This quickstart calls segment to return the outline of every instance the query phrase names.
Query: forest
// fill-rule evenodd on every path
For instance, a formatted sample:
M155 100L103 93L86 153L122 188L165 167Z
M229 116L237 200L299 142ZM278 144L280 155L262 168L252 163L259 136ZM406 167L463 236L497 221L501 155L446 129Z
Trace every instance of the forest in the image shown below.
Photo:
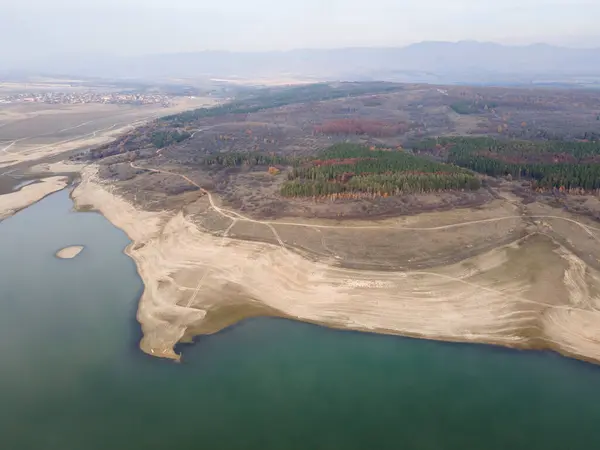
M450 108L455 112L462 115L477 114L484 112L491 108L494 108L498 105L495 103L484 103L473 101L461 101L450 104Z
M534 188L547 189L557 188L562 190L581 189L588 191L600 190L600 142L564 141L560 140L540 141L503 140L485 137L460 137L431 139L416 143L412 147L417 152L430 150L439 153L440 149L447 153L447 162L492 176L510 176L514 178L531 179Z
M187 139L192 135L186 131L171 130L154 131L151 136L151 141L155 148L163 148L172 144L181 142L186 139Z
M453 166L439 163L411 155L402 151L377 149L354 144L343 143L335 145L321 152L316 158L301 164L296 164L288 174L288 181L282 186L281 194L285 196L300 197L340 196L347 197L366 195L387 197L393 195L451 190L475 190L480 188L480 180L469 171Z
M203 157L202 164L210 168L238 167L245 166L249 167L260 166L267 168L269 173L279 173L281 168L288 168L286 182L282 185L281 195L291 197L315 197L332 195L347 196L363 194L374 196L387 196L408 193L418 193L451 190L476 190L480 188L480 181L472 172L456 166L440 163L412 155L403 151L368 147L356 144L343 143L332 146L311 158L289 158L274 154L268 154L257 152L234 152Z
M170 123L177 126L185 125L200 119L231 114L247 114L278 107L299 103L316 102L363 95L371 93L382 93L391 92L401 89L399 85L381 82L373 83L353 83L347 82L334 85L323 83L305 85L288 88L265 88L260 90L255 94L249 95L236 101L209 108L203 108L163 117L161 121Z

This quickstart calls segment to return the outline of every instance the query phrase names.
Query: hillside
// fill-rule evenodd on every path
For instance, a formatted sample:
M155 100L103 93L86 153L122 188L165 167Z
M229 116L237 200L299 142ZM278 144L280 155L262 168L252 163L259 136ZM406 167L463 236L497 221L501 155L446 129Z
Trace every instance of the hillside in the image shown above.
M598 186L594 179L600 168L595 158L600 127L600 95L594 91L453 87L380 83L333 83L284 88L261 89L223 105L168 116L124 136L112 144L92 150L87 157L99 161L103 168L100 175L117 183L127 196L147 207L163 209L179 208L197 188L181 179L133 170L131 164L177 172L221 196L230 205L257 217L301 216L306 217L373 217L479 205L493 199L489 190L479 188L486 176L503 177L510 174L512 178L530 183L528 189L543 192L554 189L597 190Z

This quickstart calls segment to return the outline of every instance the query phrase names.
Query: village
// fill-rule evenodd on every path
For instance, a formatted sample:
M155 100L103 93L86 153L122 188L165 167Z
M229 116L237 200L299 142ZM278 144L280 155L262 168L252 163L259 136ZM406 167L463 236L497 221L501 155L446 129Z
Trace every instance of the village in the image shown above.
M171 97L161 93L117 92L100 92L96 91L78 92L40 92L34 93L28 92L16 93L6 96L0 96L0 104L29 103L64 104L88 104L92 103L103 104L157 105L158 104L168 108L171 102Z

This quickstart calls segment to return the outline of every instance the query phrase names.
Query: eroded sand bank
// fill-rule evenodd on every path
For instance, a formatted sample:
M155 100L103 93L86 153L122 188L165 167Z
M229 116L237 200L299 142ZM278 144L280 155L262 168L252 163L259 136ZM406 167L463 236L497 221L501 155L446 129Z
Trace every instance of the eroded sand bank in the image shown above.
M140 211L114 193L111 187L98 181L91 166L82 172L82 183L72 194L78 206L92 206L129 235L133 242L126 251L135 261L145 286L137 314L144 335L140 345L143 351L156 356L178 359L173 346L193 330L201 330L211 317L227 306L260 305L279 315L336 327L456 341L483 342L519 347L547 347L588 360L600 361L600 297L596 289L600 274L546 235L533 233L510 244L455 264L422 271L369 271L346 269L324 262L310 261L284 246L232 239L227 236L240 217L231 214L229 227L219 236L202 231L184 214Z
M0 220L5 218L26 207L40 200L50 194L65 188L68 182L68 178L63 176L56 176L41 179L40 182L24 186L18 191L0 195Z

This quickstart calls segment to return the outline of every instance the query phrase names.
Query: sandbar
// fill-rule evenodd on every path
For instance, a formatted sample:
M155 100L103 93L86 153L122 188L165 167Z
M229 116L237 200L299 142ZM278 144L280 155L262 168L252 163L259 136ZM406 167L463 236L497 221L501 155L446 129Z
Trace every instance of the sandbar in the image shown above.
M24 186L19 190L15 192L11 192L0 196L0 220L8 217L18 211L25 208L38 201L50 194L63 189L67 186L68 178L64 176L54 176L41 179L40 182Z
M70 246L62 249L57 252L56 252L55 256L61 259L72 259L79 255L84 248L84 246Z

